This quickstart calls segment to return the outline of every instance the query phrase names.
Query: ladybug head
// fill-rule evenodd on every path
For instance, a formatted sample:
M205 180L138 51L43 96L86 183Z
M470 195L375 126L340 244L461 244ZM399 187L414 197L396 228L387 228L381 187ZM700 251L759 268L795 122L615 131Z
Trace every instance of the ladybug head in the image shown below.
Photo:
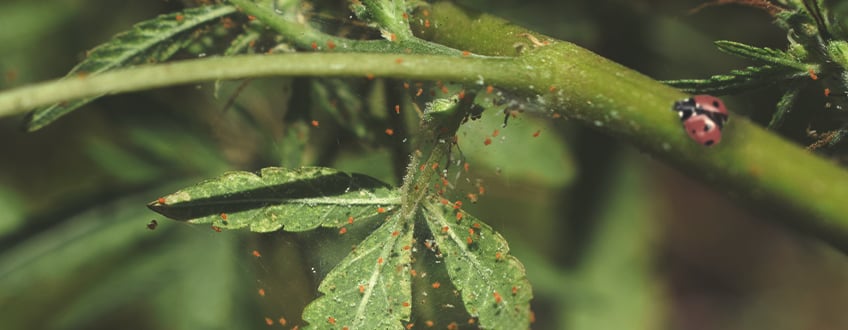
M684 121L690 118L696 112L697 106L693 98L689 98L681 100L675 102L672 108L673 111L677 111L681 121Z

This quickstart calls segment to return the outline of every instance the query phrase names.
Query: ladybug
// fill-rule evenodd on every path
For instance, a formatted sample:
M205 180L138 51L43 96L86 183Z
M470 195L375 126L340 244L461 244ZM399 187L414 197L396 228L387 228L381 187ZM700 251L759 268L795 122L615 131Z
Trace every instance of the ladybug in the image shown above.
M678 101L676 101L671 109L678 112L681 121L685 130L690 137L697 142L706 146L711 146L717 144L721 141L721 130L728 119L729 114L722 100L714 96L708 95L696 95L689 98Z

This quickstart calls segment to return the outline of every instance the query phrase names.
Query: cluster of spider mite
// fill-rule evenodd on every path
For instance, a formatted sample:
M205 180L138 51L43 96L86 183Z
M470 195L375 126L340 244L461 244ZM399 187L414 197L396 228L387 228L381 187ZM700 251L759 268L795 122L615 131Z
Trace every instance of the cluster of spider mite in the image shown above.
M728 119L728 112L722 100L716 97L709 95L695 95L695 96L675 102L672 108L673 111L677 111L685 131L692 139L700 144L707 146L715 145L721 141L721 130Z

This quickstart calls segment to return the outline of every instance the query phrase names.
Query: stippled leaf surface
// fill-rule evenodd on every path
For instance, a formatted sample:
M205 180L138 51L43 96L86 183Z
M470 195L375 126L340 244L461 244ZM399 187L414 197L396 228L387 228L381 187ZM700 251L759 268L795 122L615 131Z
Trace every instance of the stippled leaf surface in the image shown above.
M66 79L84 75L90 75L146 61L158 62L168 58L181 48L185 41L180 39L180 35L192 39L186 34L191 30L214 21L219 18L236 12L236 8L232 6L220 5L198 7L175 13L165 14L150 20L139 23L130 30L117 35L112 40L93 49L87 54L87 58L70 71ZM27 129L31 131L37 130L66 114L98 98L100 96L60 103L34 110L28 119Z
M225 229L235 229L247 227L256 232L268 232L283 228L288 231L303 231L320 227L340 227L348 223L350 216L358 221L367 219L382 218L401 202L398 192L384 183L363 175L345 173L333 169L317 167L307 167L291 169L273 167L262 169L259 174L250 172L234 171L176 192L148 204L151 209L171 219L187 221L191 223L210 224Z
M509 254L509 248L505 239L486 224L463 211L454 209L452 204L445 205L429 200L423 203L426 221L435 239L453 284L461 291L462 300L469 314L479 319L479 325L484 328L495 329L528 329L530 325L530 301L532 297L532 290L529 282L526 278L524 267L518 260ZM456 214L462 214L461 220Z
M328 329L403 329L404 320L410 320L411 306L411 288L410 271L412 235L412 221L395 214L371 234L331 271L322 282L318 290L324 295L308 305L303 314L303 319L310 323L310 328Z

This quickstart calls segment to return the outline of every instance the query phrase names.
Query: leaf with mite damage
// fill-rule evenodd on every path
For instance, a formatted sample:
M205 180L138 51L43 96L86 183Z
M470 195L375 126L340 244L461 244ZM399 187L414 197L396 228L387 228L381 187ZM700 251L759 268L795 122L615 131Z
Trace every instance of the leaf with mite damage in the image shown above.
M130 30L117 35L111 40L98 46L87 53L86 59L73 68L63 79L79 79L88 75L95 75L103 72L146 62L158 62L168 59L190 42L196 39L190 32L199 27L216 22L222 17L235 13L236 7L224 5L212 5L188 9L181 12L169 13L137 24ZM49 124L68 113L96 99L101 96L96 96L82 99L59 103L33 110L29 115L26 125L27 130L35 131Z
M523 266L516 258L509 254L509 248L505 239L486 224L460 209L455 209L452 204L443 205L432 200L423 201L423 212L453 284L461 291L462 300L468 313L473 317L477 317L482 328L516 329L528 329L530 325L530 301L532 297L532 289Z
M303 319L310 323L310 327L322 329L403 329L404 321L410 320L411 308L411 287L410 270L412 233L412 221L395 213L372 233L332 270L322 282L317 290L324 295L308 305L303 314Z
M397 190L377 180L364 175L344 173L331 168L309 167L290 169L273 167L262 169L259 174L240 171L229 172L217 178L205 181L161 198L148 204L149 208L169 218L196 224L210 224L223 229L237 229L247 227L256 232L268 232L283 229L289 231L303 231L321 227L341 227L348 223L348 218L353 217L356 221L386 218L386 213L400 204L400 197Z

